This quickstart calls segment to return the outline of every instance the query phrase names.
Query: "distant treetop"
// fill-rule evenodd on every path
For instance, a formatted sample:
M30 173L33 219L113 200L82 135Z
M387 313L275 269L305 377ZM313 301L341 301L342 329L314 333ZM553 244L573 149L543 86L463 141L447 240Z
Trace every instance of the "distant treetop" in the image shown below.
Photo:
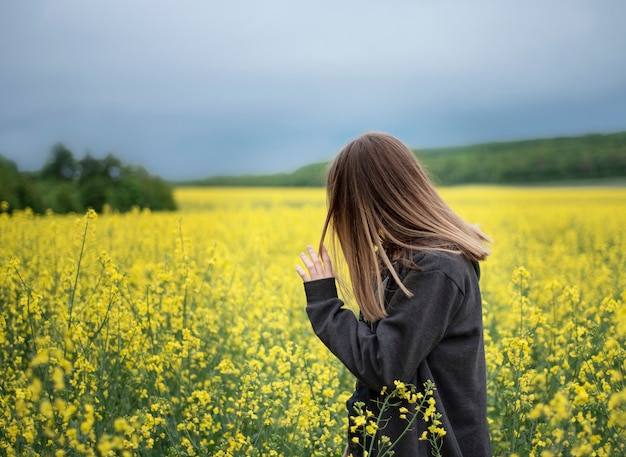
M100 213L106 207L114 211L126 212L135 207L142 209L147 208L155 211L176 209L172 185L159 177L151 175L144 168L124 165L121 160L111 154L102 159L95 158L89 154L79 160L75 159L73 153L61 142L52 147L49 158L41 169L34 173L21 173L13 162L0 156L0 201L4 202L9 211L28 207L37 213L51 210L56 213L83 212L90 207Z

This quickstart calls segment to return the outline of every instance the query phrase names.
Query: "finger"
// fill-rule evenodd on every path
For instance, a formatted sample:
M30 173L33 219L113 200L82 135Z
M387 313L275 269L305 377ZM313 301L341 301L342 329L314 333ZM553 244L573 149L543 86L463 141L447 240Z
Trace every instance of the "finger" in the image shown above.
M322 274L324 269L319 257L317 253L310 244L307 248L308 251L317 273Z
M333 274L332 263L328 252L324 244L321 247L322 262L324 263L325 271L328 275L333 276Z
M295 266L296 271L299 275L302 278L303 282L308 282L310 279L306 272L304 271L300 265L296 265L296 268Z
M310 272L315 270L315 267L313 263L309 258L303 251L300 255L300 257L302 260L305 266L309 271Z
M301 252L300 255L300 257L304 263L304 266L310 269L313 267L313 261L312 263L310 258L303 252Z

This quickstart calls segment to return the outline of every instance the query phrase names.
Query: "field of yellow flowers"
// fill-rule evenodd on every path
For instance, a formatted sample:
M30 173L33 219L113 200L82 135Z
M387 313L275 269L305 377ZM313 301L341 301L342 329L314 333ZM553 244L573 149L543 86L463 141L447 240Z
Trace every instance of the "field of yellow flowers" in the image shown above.
M0 456L338 456L343 449L346 424L345 404L354 380L315 337L306 318L302 282L293 269L304 246L317 243L326 208L323 189L186 189L175 191L181 209L175 213L136 211L124 214L35 215L28 211L8 214L4 205L0 212ZM484 263L482 280L493 455L542 456L626 456L626 188L531 188L465 187L440 190L445 198L465 219L477 223L494 239L492 256Z

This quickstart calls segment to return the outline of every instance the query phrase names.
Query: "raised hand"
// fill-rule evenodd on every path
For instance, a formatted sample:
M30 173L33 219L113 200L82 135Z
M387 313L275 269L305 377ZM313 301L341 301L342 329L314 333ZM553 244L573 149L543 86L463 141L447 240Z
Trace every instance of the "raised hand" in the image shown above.
M300 265L296 265L296 271L300 276L304 282L321 279L334 277L331 261L326 247L322 244L321 251L321 259L311 245L307 246L308 255L303 252L299 255L308 271L307 273Z

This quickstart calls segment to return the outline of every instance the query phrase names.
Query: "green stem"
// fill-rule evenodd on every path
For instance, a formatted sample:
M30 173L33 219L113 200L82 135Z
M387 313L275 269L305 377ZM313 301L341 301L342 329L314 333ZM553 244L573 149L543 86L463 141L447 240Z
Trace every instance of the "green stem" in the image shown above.
M89 215L85 215L85 227L83 235L82 240L80 251L77 264L76 272L73 286L70 292L68 307L68 324L67 328L68 334L71 329L72 323L72 316L74 304L78 281L80 273L82 260L86 243L87 234L89 223ZM67 345L64 338L64 356L66 355L67 349Z

